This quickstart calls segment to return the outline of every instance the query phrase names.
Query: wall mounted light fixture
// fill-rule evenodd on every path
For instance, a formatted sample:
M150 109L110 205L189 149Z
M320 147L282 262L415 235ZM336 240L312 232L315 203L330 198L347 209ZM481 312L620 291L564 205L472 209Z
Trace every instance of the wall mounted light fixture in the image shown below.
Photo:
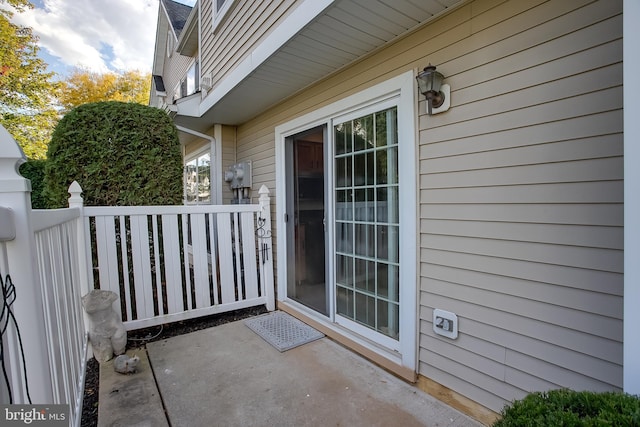
M419 92L425 96L427 101L427 111L429 115L434 114L448 110L450 105L450 85L442 84L444 77L440 72L436 71L436 66L429 64L416 77Z

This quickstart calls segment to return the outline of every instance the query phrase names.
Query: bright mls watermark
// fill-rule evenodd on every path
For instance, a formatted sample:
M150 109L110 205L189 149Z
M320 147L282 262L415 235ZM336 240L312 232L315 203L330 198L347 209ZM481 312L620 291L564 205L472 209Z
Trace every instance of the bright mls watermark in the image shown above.
M0 426L20 426L29 425L47 427L68 427L69 423L69 416L70 406L64 405L0 405Z

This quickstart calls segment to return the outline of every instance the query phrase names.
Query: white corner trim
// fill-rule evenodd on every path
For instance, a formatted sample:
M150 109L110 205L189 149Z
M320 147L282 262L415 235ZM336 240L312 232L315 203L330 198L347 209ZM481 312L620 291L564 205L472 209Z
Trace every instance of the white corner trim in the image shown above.
M640 265L637 261L640 256L640 199L637 195L637 189L640 184L640 169L636 168L640 160L640 147L637 142L640 138L640 123L637 119L640 115L640 101L637 96L640 91L640 84L636 77L640 71L640 59L636 54L637 47L640 42L640 27L636 24L640 18L640 3L636 0L624 0L623 32L624 42L623 54L624 98L624 263L623 370L623 388L626 393L640 395L640 335L637 330L640 323L640 311L637 306L640 299Z

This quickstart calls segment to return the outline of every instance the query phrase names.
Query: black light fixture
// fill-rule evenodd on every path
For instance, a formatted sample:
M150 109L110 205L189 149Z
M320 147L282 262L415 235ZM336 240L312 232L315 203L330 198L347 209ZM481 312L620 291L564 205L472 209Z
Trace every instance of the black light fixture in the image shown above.
M419 91L426 97L427 103L428 114L432 116L432 109L442 106L445 101L445 94L440 90L441 88L444 77L441 73L436 71L436 67L430 64L422 70L416 77Z

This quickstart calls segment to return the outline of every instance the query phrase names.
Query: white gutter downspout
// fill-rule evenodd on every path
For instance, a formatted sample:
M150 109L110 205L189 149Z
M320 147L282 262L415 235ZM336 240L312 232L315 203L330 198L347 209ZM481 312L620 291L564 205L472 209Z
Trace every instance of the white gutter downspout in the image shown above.
M202 42L202 8L198 5L198 43L198 73L199 75L198 77L199 87L202 82L202 48L201 50ZM201 90L200 86L197 90Z
M211 155L210 170L210 181L212 184L213 193L211 199L212 204L221 204L221 188L218 184L219 180L215 180L216 173L214 165L217 165L217 154L221 151L218 146L216 139L212 136L181 126L176 125L176 127L179 131L199 137L210 141L210 151Z

